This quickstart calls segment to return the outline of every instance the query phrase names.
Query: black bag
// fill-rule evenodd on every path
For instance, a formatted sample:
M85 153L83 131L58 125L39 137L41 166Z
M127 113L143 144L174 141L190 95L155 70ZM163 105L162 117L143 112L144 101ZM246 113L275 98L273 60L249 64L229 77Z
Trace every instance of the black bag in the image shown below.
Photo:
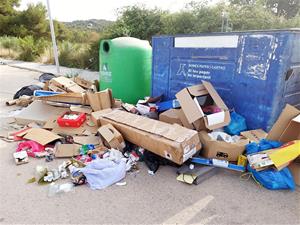
M13 99L17 99L23 95L32 96L33 96L34 91L36 90L40 90L43 88L37 85L28 85L30 86L25 86L21 88L21 89L16 92L13 98Z

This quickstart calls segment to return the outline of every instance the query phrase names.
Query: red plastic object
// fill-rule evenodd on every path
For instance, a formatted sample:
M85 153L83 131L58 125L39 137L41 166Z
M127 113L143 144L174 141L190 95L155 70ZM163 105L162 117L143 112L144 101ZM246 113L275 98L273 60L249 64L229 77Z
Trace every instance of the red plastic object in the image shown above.
M57 120L58 125L62 127L79 127L83 124L86 119L86 117L85 113L73 112L66 112L66 113L59 117ZM79 116L75 119L67 119L63 117L66 115L74 115L74 114Z

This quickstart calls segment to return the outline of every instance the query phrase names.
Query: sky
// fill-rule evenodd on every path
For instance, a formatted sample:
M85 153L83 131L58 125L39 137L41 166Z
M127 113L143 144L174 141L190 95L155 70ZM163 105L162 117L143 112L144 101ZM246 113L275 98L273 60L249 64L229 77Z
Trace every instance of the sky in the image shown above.
M116 10L124 6L139 4L143 4L147 7L153 8L154 7L158 7L165 10L169 10L172 12L178 11L184 7L186 3L193 1L191 0L49 0L50 2L52 18L57 20L67 22L75 20L100 19L116 20L117 16ZM29 3L35 3L41 2L46 6L46 0L21 0L20 10L26 9ZM197 2L202 0L193 0ZM212 0L217 1L219 0Z

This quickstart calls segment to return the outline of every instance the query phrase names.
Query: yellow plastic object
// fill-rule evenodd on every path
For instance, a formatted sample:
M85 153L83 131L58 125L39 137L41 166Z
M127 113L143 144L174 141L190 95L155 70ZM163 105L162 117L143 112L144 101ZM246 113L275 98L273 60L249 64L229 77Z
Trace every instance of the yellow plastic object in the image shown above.
M237 165L238 165L246 167L247 165L247 157L243 155L239 155Z

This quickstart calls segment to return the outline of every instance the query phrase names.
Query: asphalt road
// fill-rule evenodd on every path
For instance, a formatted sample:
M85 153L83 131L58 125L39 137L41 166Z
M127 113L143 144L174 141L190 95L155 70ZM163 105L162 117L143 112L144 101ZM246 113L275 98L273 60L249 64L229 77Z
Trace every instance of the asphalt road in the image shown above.
M15 166L12 155L15 150L17 143L6 143L0 139L0 223L5 224L128 224L232 224L300 224L300 195L299 188L295 191L271 191L258 186L252 179L242 180L239 173L225 170L221 170L218 174L198 185L188 185L176 181L176 169L169 166L162 166L154 176L148 175L146 167L140 163L140 173L125 176L126 186L118 186L114 185L103 190L92 191L87 185L76 187L74 192L62 194L51 198L47 197L48 187L35 184L27 184L26 181L33 176L36 165L46 165L53 167L60 164L61 159L47 164L43 159L36 159L30 158L29 164ZM13 95L20 87L37 82L39 73L0 65L0 114L1 130L5 130L5 117L12 114L16 107L6 107L4 101L11 99Z

